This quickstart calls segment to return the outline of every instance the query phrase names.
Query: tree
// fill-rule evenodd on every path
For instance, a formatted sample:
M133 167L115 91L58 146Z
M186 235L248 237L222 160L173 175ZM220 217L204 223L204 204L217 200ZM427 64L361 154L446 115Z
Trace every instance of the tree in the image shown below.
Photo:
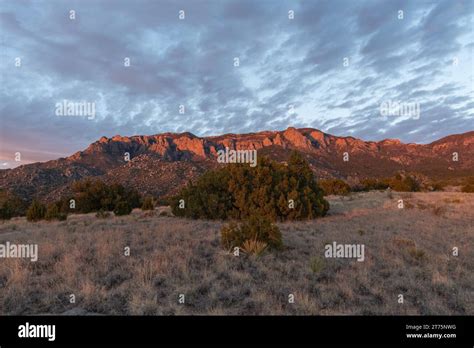
M79 212L86 213L103 210L106 211L110 211L114 210L118 202L126 201L131 209L136 208L141 206L141 196L136 190L127 188L121 185L116 183L109 185L99 180L85 179L87 180L75 182L72 187L77 205L76 211Z
M27 203L12 193L4 191L5 190L0 190L0 219L9 219L13 217L25 215L28 207Z
M114 214L118 216L125 215L127 215L131 213L132 209L130 205L127 201L118 201L114 209Z
M36 200L34 200L30 206L27 211L27 220L30 221L38 221L44 218L45 217L46 209L45 205Z
M324 216L329 208L329 204L323 197L323 192L316 183L312 170L302 156L295 152L291 156L287 166L263 157L259 159L257 166L253 167L243 164L230 164L224 167L210 171L201 176L195 183L190 183L171 199L172 210L175 215L193 218L216 219L245 219L257 214L272 221L281 220L310 219L320 216Z
M148 196L144 200L141 209L144 210L152 210L154 209L153 198Z
M48 206L45 215L45 219L49 221L54 220L66 220L67 216L66 214L61 212L59 202L55 203L53 203L49 205Z

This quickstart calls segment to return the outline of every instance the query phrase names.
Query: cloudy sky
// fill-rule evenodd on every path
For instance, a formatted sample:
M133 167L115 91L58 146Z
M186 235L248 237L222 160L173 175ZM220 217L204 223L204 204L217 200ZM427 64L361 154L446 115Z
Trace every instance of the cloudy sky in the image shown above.
M450 134L474 130L473 52L474 44L474 0L429 1L364 0L248 0L231 1L219 0L159 0L115 1L109 0L53 1L0 0L0 29L1 37L0 66L0 169L15 166L14 153L21 152L21 164L65 156L82 149L102 136L147 134L190 131L198 136L285 129L289 126L317 128L334 135L350 135L367 140L398 138L405 142L426 143ZM86 101L95 107L95 117L75 115L57 116L57 103Z

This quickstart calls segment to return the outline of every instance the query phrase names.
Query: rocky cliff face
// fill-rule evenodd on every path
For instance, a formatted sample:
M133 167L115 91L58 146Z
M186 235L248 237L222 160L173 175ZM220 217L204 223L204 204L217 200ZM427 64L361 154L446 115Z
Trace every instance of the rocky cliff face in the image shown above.
M427 145L411 144L404 144L395 139L389 139L378 142L365 141L351 137L338 137L310 128L295 129L291 127L283 131L268 131L246 134L231 134L209 137L198 137L190 133L168 133L146 136L123 137L118 135L111 138L102 137L87 148L68 157L43 163L35 163L8 170L0 170L0 189L6 189L28 199L35 197L47 200L53 200L68 191L71 182L88 177L97 177L109 182L118 182L136 188L144 193L161 196L176 192L183 185L209 169L218 166L217 159L218 151L225 148L236 150L257 150L260 156L268 156L284 163L293 149L302 152L309 162L317 177L326 177L357 178L391 176L400 170L415 171L435 178L474 175L474 131L458 135L449 136ZM458 161L453 161L453 153L458 153Z

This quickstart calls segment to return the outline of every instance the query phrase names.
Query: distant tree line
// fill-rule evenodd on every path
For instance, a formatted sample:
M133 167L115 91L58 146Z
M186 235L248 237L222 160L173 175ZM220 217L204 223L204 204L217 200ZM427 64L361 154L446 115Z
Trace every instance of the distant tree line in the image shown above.
M37 200L33 200L30 204L13 195L2 192L0 195L0 219L9 219L16 216L26 216L29 221L50 220L65 220L70 213L83 213L98 212L100 216L107 216L106 212L113 211L115 215L123 215L130 214L133 208L141 207L145 210L149 210L154 208L154 203L151 197L143 197L134 189L127 188L119 184L107 184L99 180L87 179L86 180L74 182L72 186L73 194L50 204L46 205Z
M346 195L352 192L356 192L376 190L385 190L389 188L392 190L400 192L438 191L442 191L444 187L448 186L452 182L439 180L440 181L431 180L418 173L398 173L392 177L386 178L366 178L355 184L350 185L345 181L341 179L325 179L317 181L324 192L324 195ZM461 191L464 192L474 192L474 177L462 178Z

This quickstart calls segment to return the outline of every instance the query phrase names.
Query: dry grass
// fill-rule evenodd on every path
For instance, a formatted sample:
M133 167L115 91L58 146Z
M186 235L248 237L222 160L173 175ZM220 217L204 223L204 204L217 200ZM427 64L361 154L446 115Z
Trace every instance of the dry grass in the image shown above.
M242 253L238 258L220 248L220 222L186 220L161 215L163 210L148 212L134 211L130 216L99 219L93 214L71 216L67 221L30 223L18 218L0 225L0 243L39 243L39 259L36 263L17 259L0 259L0 314L121 314L170 315L193 314L288 314L292 315L311 314L331 315L336 314L474 314L474 249L474 232L473 228L474 194L440 192L404 194L379 192L357 193L348 197L331 197L330 216L313 221L279 223L286 248L278 252L264 251L256 258ZM365 245L365 261L324 258L324 245L334 241L341 243L360 243ZM412 205L412 209L398 209L397 203L400 198ZM404 294L405 304L397 304L397 294ZM459 257L452 256L452 247L459 247ZM185 294L185 304L178 303L179 294ZM76 303L70 304L69 295L75 293ZM288 295L293 294L296 302L289 304ZM124 249L130 246L130 256L124 256ZM259 250L263 246L247 246Z

